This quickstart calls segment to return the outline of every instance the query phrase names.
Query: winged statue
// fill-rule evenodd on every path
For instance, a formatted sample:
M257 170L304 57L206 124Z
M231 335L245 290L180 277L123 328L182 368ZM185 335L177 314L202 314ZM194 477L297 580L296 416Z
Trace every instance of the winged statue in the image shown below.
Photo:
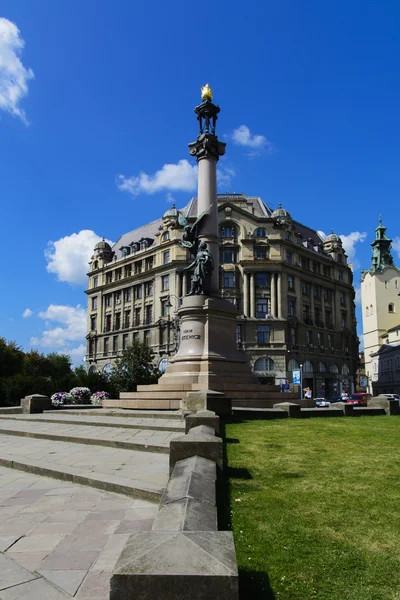
M189 224L187 219L182 213L178 211L178 222L180 226L185 230L182 236L182 240L180 242L181 246L189 249L192 254L196 255L198 250L199 242L198 236L199 234L199 227L204 218L210 213L211 207L208 208L208 209L201 213L194 223L191 225Z

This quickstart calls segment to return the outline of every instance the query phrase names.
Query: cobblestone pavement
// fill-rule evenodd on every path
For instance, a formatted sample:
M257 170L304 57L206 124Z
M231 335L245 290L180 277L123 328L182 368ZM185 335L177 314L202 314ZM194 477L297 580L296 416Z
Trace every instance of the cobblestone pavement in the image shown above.
M156 504L123 496L0 467L0 600L60 600L73 597L88 600L109 600L109 580L116 561L130 534L136 531L150 530L157 510ZM26 442L34 444L36 449L26 447L24 452L34 451L41 455L50 453L48 445L53 447L57 444L65 447L65 457L58 445L54 455L59 461L69 456L68 449L69 444L25 439L15 438L14 447L9 448L11 437L1 438L0 456L6 447L15 454L23 450ZM98 462L110 465L112 449L97 448ZM85 463L90 446L85 446L82 451L76 450L74 459ZM127 453L127 460L132 460L133 451L113 451ZM167 460L167 456L159 455L160 459Z

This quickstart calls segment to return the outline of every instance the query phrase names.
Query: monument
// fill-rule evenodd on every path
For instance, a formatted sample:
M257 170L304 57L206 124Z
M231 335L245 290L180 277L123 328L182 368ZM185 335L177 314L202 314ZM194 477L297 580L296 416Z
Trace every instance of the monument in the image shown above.
M233 304L219 296L219 252L217 186L217 163L220 156L224 155L226 144L219 141L216 132L216 124L220 108L212 102L212 91L207 83L202 89L202 102L194 110L197 116L199 131L196 141L189 144L190 155L196 158L198 165L198 216L194 224L190 225L183 215L179 214L179 224L184 229L181 244L192 255L186 270L194 269L189 292L183 297L178 313L180 321L180 343L178 352L169 362L167 369L156 385L138 386L137 392L122 392L119 400L104 401L103 406L118 406L128 408L178 408L197 409L208 408L221 414L230 412L232 398L259 399L269 399L271 394L252 373L244 353L238 350L236 339L237 318L240 314Z

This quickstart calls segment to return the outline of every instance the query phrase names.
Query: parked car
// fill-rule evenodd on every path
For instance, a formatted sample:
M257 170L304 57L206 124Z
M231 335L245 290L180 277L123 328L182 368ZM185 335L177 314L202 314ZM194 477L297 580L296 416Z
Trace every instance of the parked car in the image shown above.
M339 396L331 396L330 398L329 396L327 400L331 403L330 404L338 403L339 402L343 402L343 399Z
M315 401L316 407L328 407L330 406L330 402L324 398L320 397L321 398L315 398Z
M379 397L386 397L392 399L400 400L400 395L395 393L391 394L383 393L385 394L379 394Z
M369 396L370 398L370 394L364 393L353 393L349 399L347 399L346 404L356 405L363 406L367 406L367 400Z

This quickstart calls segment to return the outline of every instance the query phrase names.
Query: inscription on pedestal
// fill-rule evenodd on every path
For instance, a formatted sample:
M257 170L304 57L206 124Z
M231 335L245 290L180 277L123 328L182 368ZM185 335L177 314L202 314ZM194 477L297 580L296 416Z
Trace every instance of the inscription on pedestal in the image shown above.
M198 340L202 339L200 334L193 334L193 329L184 329L182 333L181 340L189 340L193 339Z

